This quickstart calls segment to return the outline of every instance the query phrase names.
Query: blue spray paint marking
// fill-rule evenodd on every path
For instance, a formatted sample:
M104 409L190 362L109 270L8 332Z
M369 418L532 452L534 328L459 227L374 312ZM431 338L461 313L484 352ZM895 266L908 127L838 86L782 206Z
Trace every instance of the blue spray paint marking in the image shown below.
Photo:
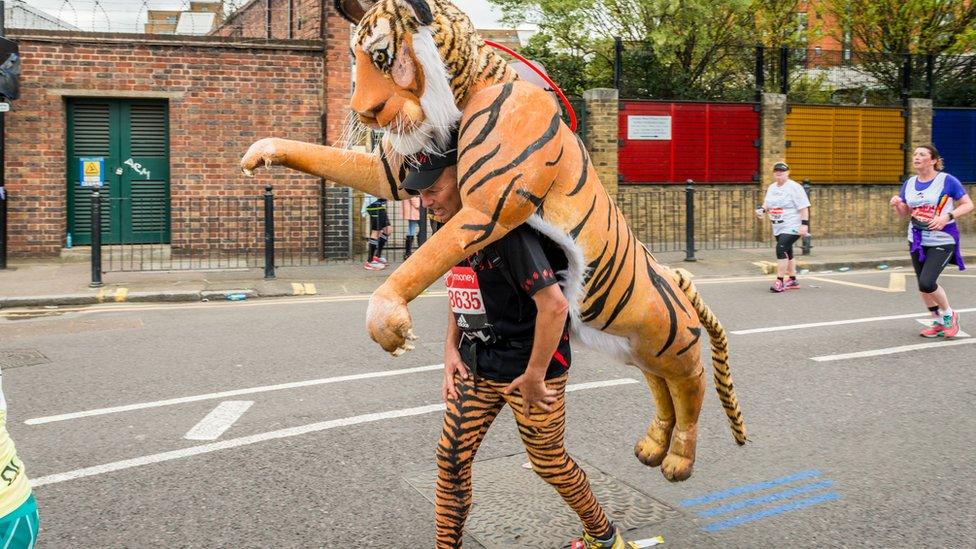
M723 499L751 492L774 487L783 484L813 478L820 476L820 471L810 470L767 481L747 485L716 492L693 498L682 501L680 505L686 507L704 504Z
M840 494L833 492L829 492L817 496L774 507L749 514L737 516L726 520L707 525L702 529L707 532L713 532L725 529L734 526L791 511L808 507L833 500L840 499Z
M763 496L748 499L723 505L697 512L701 518L708 518L733 511L756 505L760 505L790 498L797 495L833 486L834 482L829 480L806 484L792 489Z

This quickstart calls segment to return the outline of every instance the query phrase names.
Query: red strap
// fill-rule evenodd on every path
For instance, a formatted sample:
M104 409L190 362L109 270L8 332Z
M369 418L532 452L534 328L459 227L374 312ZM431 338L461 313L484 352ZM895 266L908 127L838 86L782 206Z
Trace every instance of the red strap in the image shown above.
M507 47L492 41L484 40L486 44L497 49L501 50L523 62L531 69L544 79L549 86L555 91L567 110L567 113L570 119L570 128L574 133L577 129L577 120L575 112L562 90L542 71L532 62L511 49Z

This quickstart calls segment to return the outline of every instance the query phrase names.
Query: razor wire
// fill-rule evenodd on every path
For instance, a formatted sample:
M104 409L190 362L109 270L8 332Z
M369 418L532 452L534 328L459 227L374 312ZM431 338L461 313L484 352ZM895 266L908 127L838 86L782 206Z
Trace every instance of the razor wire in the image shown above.
M7 28L62 31L88 33L161 34L197 36L211 34L232 18L238 10L248 6L249 2L242 0L6 0ZM298 3L278 3L271 11L275 19L286 19L295 15ZM249 8L268 11L263 2L258 6L252 4Z

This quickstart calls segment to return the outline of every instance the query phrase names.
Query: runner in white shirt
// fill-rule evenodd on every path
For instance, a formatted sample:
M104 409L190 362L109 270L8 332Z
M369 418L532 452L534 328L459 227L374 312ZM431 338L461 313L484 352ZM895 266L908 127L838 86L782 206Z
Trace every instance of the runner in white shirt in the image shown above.
M768 187L763 204L756 212L760 219L764 214L769 217L773 230L773 234L776 239L777 278L769 291L779 293L787 289L799 289L799 284L796 279L796 267L793 251L793 244L800 238L808 234L810 203L802 186L789 178L789 166L784 162L778 162L773 166L774 182ZM786 275L789 279L784 281Z

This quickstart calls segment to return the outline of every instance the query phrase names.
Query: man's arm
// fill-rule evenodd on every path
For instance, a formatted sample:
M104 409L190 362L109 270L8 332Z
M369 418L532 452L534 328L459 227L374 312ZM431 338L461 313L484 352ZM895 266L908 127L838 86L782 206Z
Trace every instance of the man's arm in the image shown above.
M569 308L569 304L561 290L559 284L552 284L536 292L532 297L538 312L535 325L532 351L526 371L526 375L535 379L544 379L553 355L557 349L564 330Z

